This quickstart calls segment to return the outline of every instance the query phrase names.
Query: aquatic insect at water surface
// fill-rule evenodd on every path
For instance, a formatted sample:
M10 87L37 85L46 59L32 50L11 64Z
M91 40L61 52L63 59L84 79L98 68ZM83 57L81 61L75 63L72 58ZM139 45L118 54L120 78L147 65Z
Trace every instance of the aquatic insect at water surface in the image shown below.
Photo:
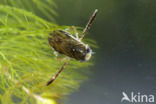
M86 61L90 59L92 52L92 51L88 45L86 44L85 44L78 39L75 38L67 32L62 30L57 30L50 34L51 36L49 38L49 43L53 48L56 51L61 54L63 54L71 58L73 58L80 61Z
M71 34L68 32L64 30L56 30L52 32L48 38L49 43L52 48L57 52L61 54L65 54L64 55L77 60L80 61L87 61L91 58L92 52L91 48L86 44L82 42L82 40L88 31L95 18L98 11L97 9L96 9L91 17L88 22L85 28L82 33L80 38L79 39L78 33L75 27L73 26L72 25L72 29L74 33L75 37ZM50 85L59 75L63 70L65 66L69 63L69 59L68 61L64 63L57 73L52 77L50 81L48 81L46 85Z

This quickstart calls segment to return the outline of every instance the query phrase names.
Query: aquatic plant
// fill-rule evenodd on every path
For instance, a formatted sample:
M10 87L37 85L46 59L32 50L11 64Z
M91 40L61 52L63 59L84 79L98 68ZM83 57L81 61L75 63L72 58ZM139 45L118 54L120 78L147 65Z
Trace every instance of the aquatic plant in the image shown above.
M67 26L58 26L53 18L58 14L54 11L57 7L53 0L0 0L0 103L5 104L27 104L25 103L32 104L36 103L39 104L56 104L57 99L62 99L66 95L70 94L70 93L78 88L80 84L86 77L89 72L82 68L92 64L88 62L83 63L72 60L65 70L53 84L49 86L45 86L46 83L57 71L64 62L65 61L58 61L53 53L53 51L48 43L48 36L50 32L56 29L64 29L69 27ZM91 43L91 46L95 46L94 40L86 39L87 43ZM81 27L79 30L81 31Z

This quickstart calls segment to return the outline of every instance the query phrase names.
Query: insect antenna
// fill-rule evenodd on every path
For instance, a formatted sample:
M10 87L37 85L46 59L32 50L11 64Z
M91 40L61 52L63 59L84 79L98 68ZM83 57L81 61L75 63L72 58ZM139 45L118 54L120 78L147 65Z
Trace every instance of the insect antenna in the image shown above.
M82 40L90 28L91 25L95 19L96 15L98 11L98 9L95 9L94 13L93 13L88 22L82 33L81 38L80 36L80 40Z
M68 61L64 63L56 74L47 82L46 86L47 86L54 82L59 75L65 68L66 65L69 64L69 59Z

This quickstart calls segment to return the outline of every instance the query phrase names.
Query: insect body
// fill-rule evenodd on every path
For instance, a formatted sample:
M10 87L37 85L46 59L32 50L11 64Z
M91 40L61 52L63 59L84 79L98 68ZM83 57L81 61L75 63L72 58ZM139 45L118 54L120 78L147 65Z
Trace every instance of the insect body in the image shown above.
M88 61L90 59L92 52L92 51L88 45L83 43L81 40L83 39L90 27L96 16L98 10L96 9L90 19L82 33L81 37L79 39L78 34L78 33L76 29L74 28L76 27L72 27L73 30L76 36L76 38L74 37L69 33L65 31L61 30L56 30L49 34L51 35L48 37L49 43L55 51L56 51L61 54L63 54L71 58L73 58L79 61ZM49 85L56 79L63 70L65 67L69 62L67 62L69 61L65 62L59 70L50 80L51 81L48 81L46 85L48 86Z
M60 53L75 59L81 61L86 61L90 59L92 52L92 51L89 46L85 44L82 42L80 41L82 40L77 39L71 35L71 34L65 31L61 30L57 30L55 31L52 33L51 33L49 38L47 39L49 39L49 43L55 50L56 51Z

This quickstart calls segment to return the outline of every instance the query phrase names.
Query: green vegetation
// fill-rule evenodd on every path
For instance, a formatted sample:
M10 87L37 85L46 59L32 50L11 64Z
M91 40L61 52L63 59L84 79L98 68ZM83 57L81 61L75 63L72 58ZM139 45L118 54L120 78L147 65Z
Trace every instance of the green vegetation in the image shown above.
M63 99L65 94L66 96L78 88L80 83L87 78L88 71L81 68L92 64L90 63L83 63L72 60L56 81L51 85L47 87L46 83L57 71L64 62L62 60L61 62L56 59L52 49L48 43L48 34L55 29L63 29L69 26L58 26L55 22L54 17L58 14L54 11L57 7L53 1L54 0L0 0L0 104L35 104L33 103L42 104L56 104L53 102L57 102L57 99ZM86 39L87 42L93 43L92 46L95 46L93 40Z

